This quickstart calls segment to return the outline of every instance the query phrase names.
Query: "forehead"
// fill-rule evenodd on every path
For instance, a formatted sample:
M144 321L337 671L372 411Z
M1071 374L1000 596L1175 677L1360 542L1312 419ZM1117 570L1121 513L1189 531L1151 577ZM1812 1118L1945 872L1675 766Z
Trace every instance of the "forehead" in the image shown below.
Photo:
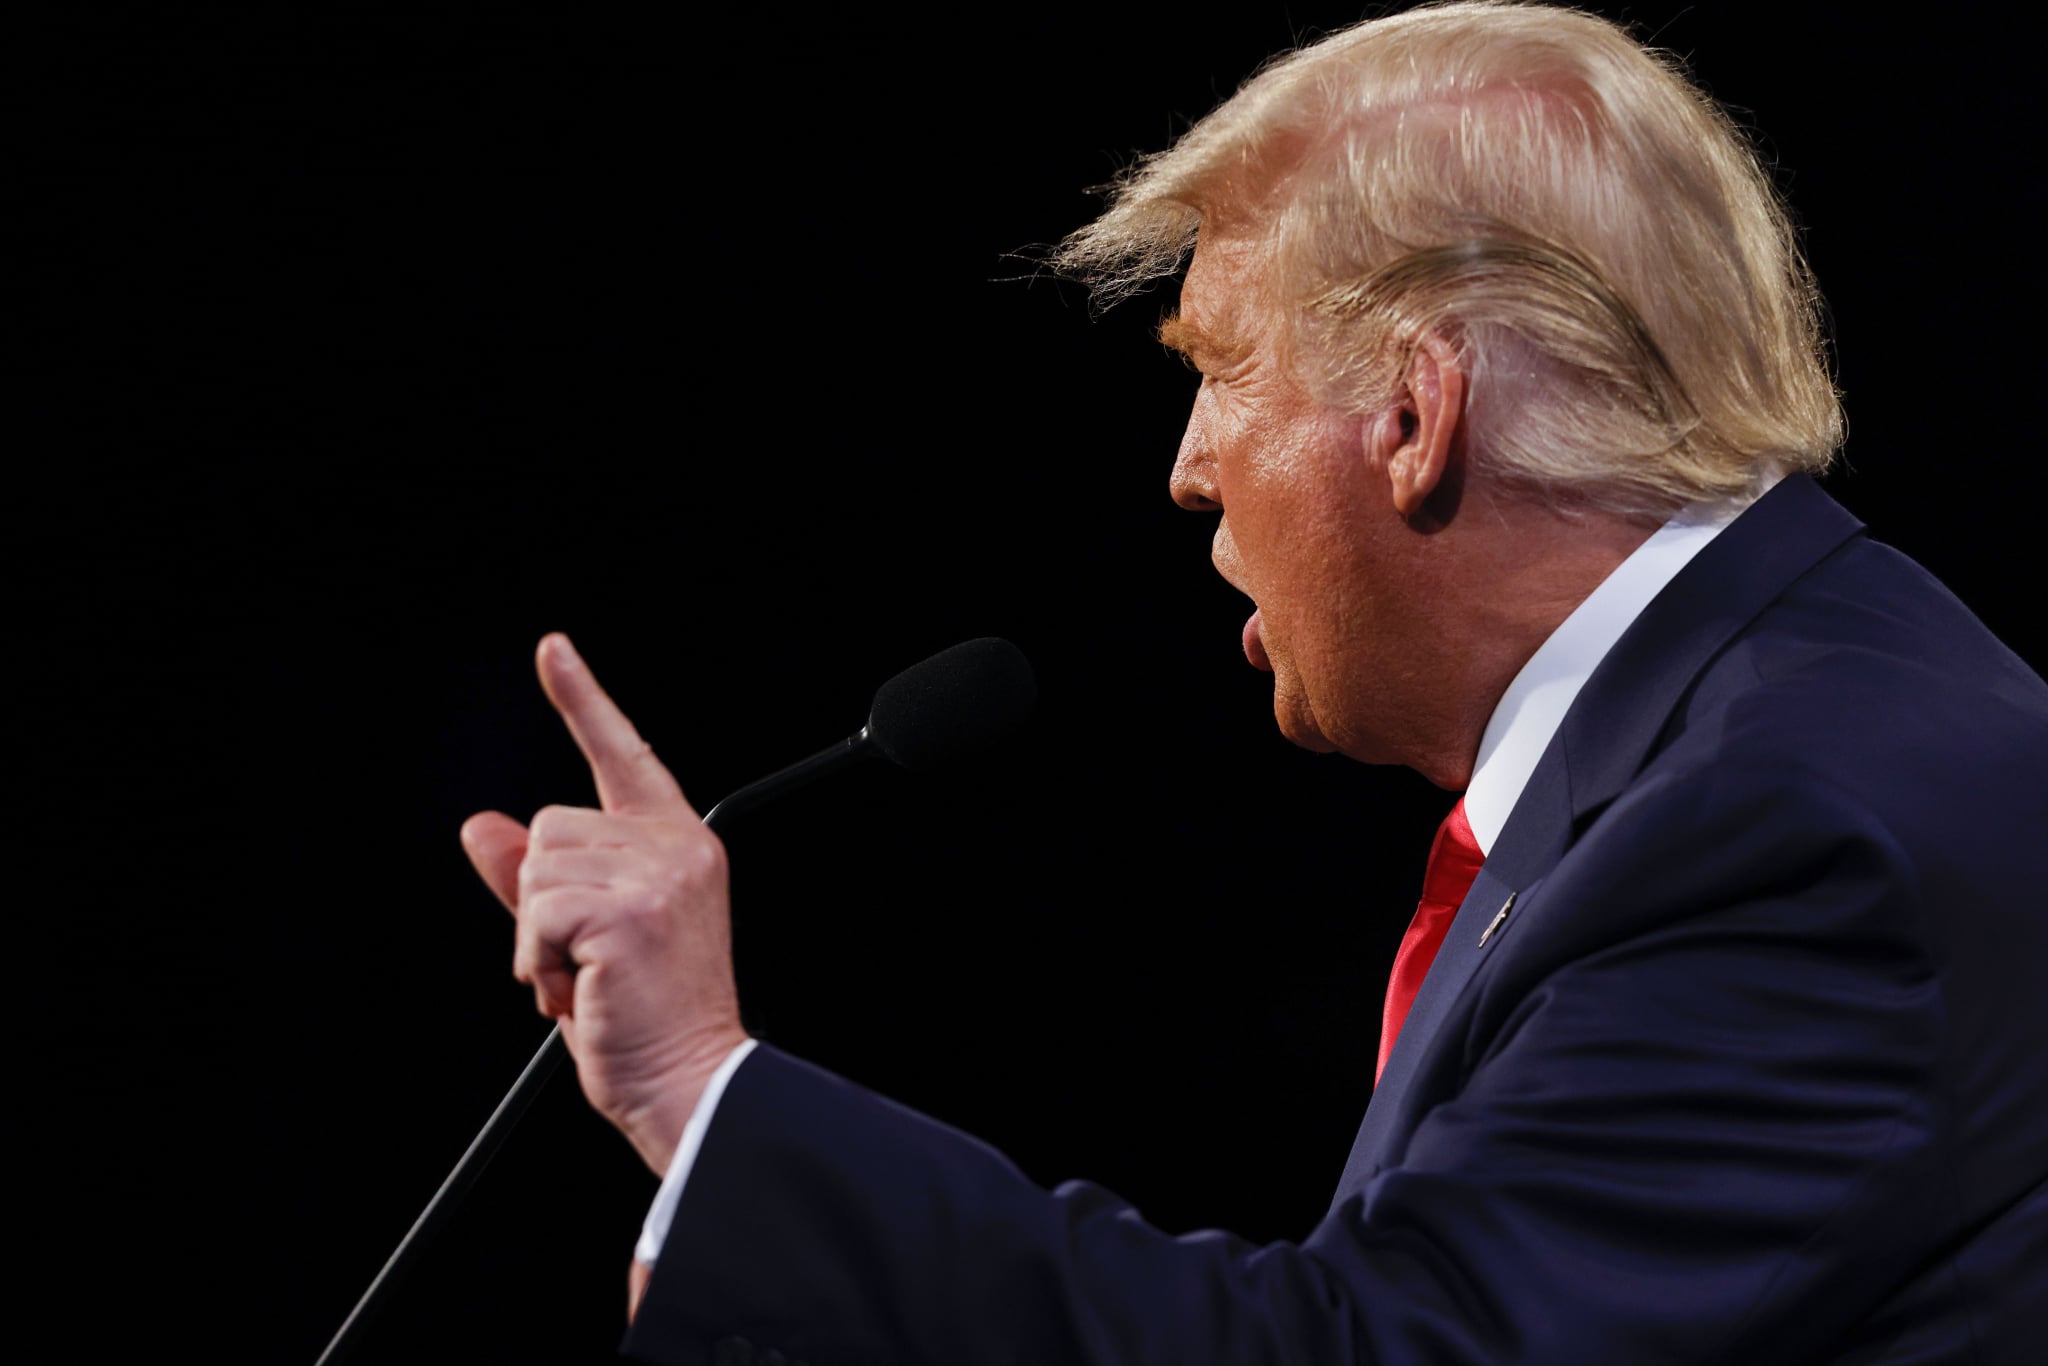
M1177 330L1217 348L1233 350L1251 347L1258 331L1256 320L1266 244L1248 237L1206 231L1200 235L1181 290Z
M1246 311L1261 272L1266 244L1248 237L1205 230L1200 234L1182 288L1181 305L1184 312L1191 309L1214 314Z

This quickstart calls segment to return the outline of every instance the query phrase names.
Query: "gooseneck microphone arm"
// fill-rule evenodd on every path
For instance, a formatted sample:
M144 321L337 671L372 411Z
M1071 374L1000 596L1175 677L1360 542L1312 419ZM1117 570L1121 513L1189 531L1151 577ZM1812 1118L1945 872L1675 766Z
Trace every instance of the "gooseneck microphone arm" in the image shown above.
M1035 681L1021 652L1007 641L987 637L957 645L901 673L878 691L869 722L849 738L731 793L705 813L704 824L717 833L722 820L747 813L802 786L873 757L885 757L914 771L942 768L1004 734L1021 721L1035 700ZM432 1240L445 1226L569 1051L556 1025L329 1342L315 1366L333 1366L343 1360Z
M744 815L796 789L869 759L883 757L870 735L870 728L864 725L862 729L843 741L738 789L713 806L703 819L707 826L717 832L719 819Z

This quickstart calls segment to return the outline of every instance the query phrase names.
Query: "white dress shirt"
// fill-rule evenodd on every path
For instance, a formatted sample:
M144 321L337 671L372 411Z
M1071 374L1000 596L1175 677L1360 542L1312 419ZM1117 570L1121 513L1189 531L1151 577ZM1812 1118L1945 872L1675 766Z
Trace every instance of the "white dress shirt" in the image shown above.
M1753 501L1752 497L1687 505L1653 533L1574 609L1524 664L1498 702L1483 733L1465 800L1466 815L1482 853L1491 851L1528 780L1584 683L1635 619L1682 568ZM686 1180L726 1085L756 1042L750 1038L734 1049L710 1080L691 1117L644 1224L634 1257L651 1268L663 1246ZM1772 477L1758 494L1777 481Z
M736 1045L713 1074L689 1119L646 1219L634 1253L635 1259L649 1267L653 1266L664 1243L686 1180L719 1101L732 1075L756 1045L756 1040L749 1038Z
M1693 503L1681 509L1625 559L1564 620L1526 662L1500 698L1483 733L1474 768L1464 799L1466 815L1482 853L1490 852L1536 766L1585 682L1636 618L1682 568L1781 476L1772 476L1750 497Z

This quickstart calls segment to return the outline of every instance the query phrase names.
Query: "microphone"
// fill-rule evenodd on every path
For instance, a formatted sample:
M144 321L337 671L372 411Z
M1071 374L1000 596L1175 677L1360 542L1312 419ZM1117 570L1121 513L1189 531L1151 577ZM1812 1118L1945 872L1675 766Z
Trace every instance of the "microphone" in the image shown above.
M1026 718L1036 700L1035 676L1021 649L1005 639L985 636L950 647L897 674L877 690L867 723L847 739L731 793L705 813L704 823L715 831L722 820L751 811L802 786L870 758L881 757L913 772L930 773L953 767L1006 736ZM323 1351L315 1366L340 1362L430 1240L442 1229L568 1052L557 1024Z
M1005 639L985 636L950 647L897 674L876 691L868 722L847 739L738 790L712 807L703 820L715 830L718 821L753 809L821 777L868 758L883 757L914 773L935 773L954 766L1004 737L1025 719L1036 701L1035 676L1021 649Z

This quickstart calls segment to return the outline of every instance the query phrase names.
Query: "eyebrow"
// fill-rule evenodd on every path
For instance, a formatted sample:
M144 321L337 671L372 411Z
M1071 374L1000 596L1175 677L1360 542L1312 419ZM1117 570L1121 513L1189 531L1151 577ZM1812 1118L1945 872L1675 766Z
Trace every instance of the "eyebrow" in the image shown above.
M1157 338L1162 345L1198 363L1204 360L1227 363L1244 348L1235 334L1213 335L1200 324L1175 311L1163 318L1157 329Z
M1195 351L1206 347L1208 343L1206 338L1195 325L1187 321L1177 312L1170 312L1163 317L1157 329L1157 340L1168 349L1191 357Z

